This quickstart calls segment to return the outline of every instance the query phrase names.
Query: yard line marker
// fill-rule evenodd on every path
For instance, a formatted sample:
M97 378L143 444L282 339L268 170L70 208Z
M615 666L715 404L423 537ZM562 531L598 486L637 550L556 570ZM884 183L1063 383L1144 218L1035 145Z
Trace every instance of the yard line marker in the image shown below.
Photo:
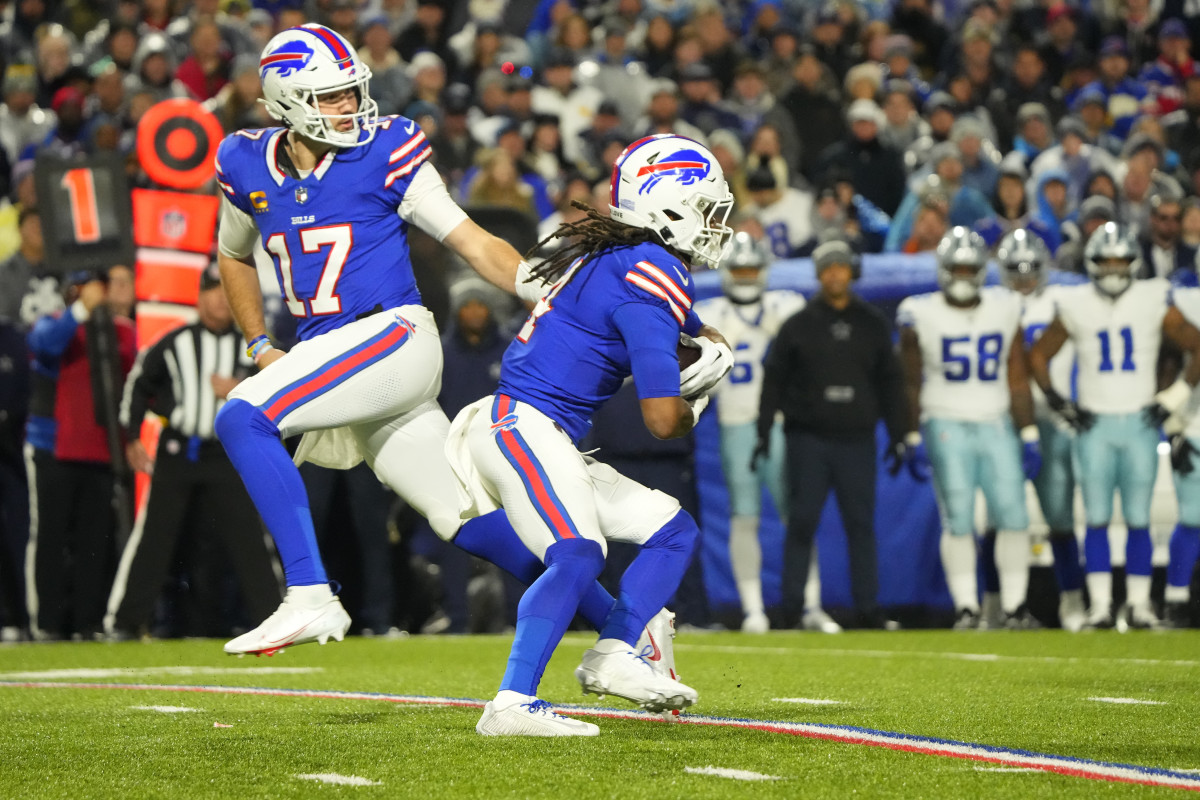
M382 784L376 781L356 776L341 775L336 773L316 773L314 774L299 774L294 777L299 779L310 780L328 784L359 786L377 786Z
M194 708L179 706L157 705L149 705L145 706L131 706L130 708L134 710L143 710L169 714L176 713L198 712L203 710Z
M797 697L795 698L772 698L772 702L777 702L798 704L813 705L817 706L836 705L844 704L842 701L826 699Z
M1140 705L1165 705L1168 703L1161 701L1144 700L1132 698L1112 697L1088 697L1087 699L1091 701L1104 703L1117 704Z
M196 666L161 666L155 667L103 668L87 668L57 669L34 671L0 672L0 679L15 680L95 679L112 678L132 678L144 675L164 674L178 676L207 675L266 675L307 674L321 672L323 668L311 667L218 667Z
M1076 758L1003 747L841 725L745 719L684 714L674 718L680 724L736 728L791 735L836 742L878 747L899 751L992 763L1004 766L1021 767L1088 779L1200 791L1200 776L1160 768ZM486 701L472 698L457 698L342 691L229 686L1 681L0 688L55 689L93 689L178 692L349 700L367 700L416 705L482 708ZM565 714L666 723L660 715L635 710L556 704L554 710Z
M733 769L710 766L704 767L685 767L685 773L721 777L746 781L768 781L781 780L780 776L773 776L746 770Z

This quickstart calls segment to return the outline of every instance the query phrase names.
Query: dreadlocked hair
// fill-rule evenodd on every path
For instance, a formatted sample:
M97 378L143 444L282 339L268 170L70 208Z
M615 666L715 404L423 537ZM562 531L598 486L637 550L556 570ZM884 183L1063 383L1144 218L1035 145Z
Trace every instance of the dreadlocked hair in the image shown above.
M583 220L561 224L556 230L528 251L525 258L532 258L541 247L554 239L577 239L549 256L531 270L531 277L551 284L558 280L576 260L582 258L581 267L603 252L619 247L636 245L647 242L661 243L656 233L650 230L621 223L603 215L583 202L572 200L571 206L585 212L586 216Z

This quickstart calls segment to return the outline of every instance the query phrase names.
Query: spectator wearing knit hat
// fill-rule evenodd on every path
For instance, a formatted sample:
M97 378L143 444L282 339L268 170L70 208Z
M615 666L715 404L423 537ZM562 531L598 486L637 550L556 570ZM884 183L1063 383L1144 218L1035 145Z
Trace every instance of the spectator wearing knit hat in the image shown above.
M894 213L904 195L906 175L901 154L879 141L878 131L881 112L877 104L870 100L857 100L847 110L847 120L851 129L851 136L826 148L821 154L817 170L818 177L836 168L850 174L855 189L887 214Z
M1057 269L1082 274L1087 272L1083 257L1087 241L1095 231L1106 223L1118 221L1116 207L1111 199L1103 195L1094 195L1085 199L1080 205L1075 227L1075 234L1060 246L1055 255Z
M1047 169L1061 169L1067 172L1069 195L1077 202L1083 198L1088 178L1098 170L1113 172L1118 162L1106 151L1087 142L1087 129L1079 118L1068 116L1061 119L1056 128L1059 143L1042 152L1033 162L1029 170L1035 182Z
M1084 91L1097 91L1105 96L1107 113L1112 122L1112 133L1119 138L1124 139L1138 116L1150 109L1150 96L1147 87L1128 75L1131 63L1128 45L1121 37L1109 36L1102 41L1098 58L1099 78L1084 88Z
M883 57L883 71L885 84L892 80L903 80L909 84L916 105L923 104L934 89L924 80L912 60L913 48L911 39L903 34L896 34L887 37Z
M1013 150L1023 156L1027 169L1038 156L1054 144L1053 129L1049 114L1045 107L1037 103L1028 103L1020 108L1016 117L1017 122Z
M9 164L16 164L22 153L31 145L42 142L55 127L56 117L50 108L41 108L36 104L37 78L35 69L30 65L14 63L9 65L5 71L2 87L3 102L0 106L0 146L5 150Z
M963 165L962 184L976 189L985 197L989 197L993 194L999 175L997 164L1001 155L992 142L987 138L983 126L976 117L969 115L957 120L951 132L951 140L959 149Z
M884 120L879 135L881 141L900 152L904 152L916 141L923 136L929 135L929 125L919 115L914 104L914 92L908 81L899 79L891 79L886 82L882 95L882 105Z
M1158 115L1166 115L1180 108L1184 100L1184 82L1189 78L1198 74L1196 64L1190 53L1191 41L1184 23L1176 18L1164 20L1158 31L1158 57L1152 62L1144 64L1138 78L1146 87L1154 101Z

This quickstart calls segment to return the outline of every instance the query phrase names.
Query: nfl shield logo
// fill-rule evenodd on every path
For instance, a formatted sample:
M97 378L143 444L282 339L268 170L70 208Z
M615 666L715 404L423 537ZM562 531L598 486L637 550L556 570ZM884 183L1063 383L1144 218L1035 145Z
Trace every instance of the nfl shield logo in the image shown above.
M300 187L295 190L295 199L297 203L302 204L306 203L308 198L307 188L303 187Z

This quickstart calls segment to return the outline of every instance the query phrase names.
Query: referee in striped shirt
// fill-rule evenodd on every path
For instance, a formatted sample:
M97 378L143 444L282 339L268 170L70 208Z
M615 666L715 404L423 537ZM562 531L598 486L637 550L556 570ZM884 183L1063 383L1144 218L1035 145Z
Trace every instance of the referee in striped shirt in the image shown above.
M197 304L198 321L169 332L150 349L143 351L125 383L120 419L127 434L127 458L134 469L152 474L149 495L122 555L108 604L104 627L111 638L130 638L146 632L153 615L155 604L173 563L185 560L175 554L183 532L205 552L219 539L237 575L247 618L255 621L269 616L282 600L273 554L255 509L213 429L213 420L229 391L253 370L221 287L219 270L214 262L202 273ZM221 625L220 610L229 605L222 595L228 565L209 574L192 559L191 583L201 615L200 634L225 637L231 632ZM143 417L148 409L164 419L155 459L151 459L138 438Z

